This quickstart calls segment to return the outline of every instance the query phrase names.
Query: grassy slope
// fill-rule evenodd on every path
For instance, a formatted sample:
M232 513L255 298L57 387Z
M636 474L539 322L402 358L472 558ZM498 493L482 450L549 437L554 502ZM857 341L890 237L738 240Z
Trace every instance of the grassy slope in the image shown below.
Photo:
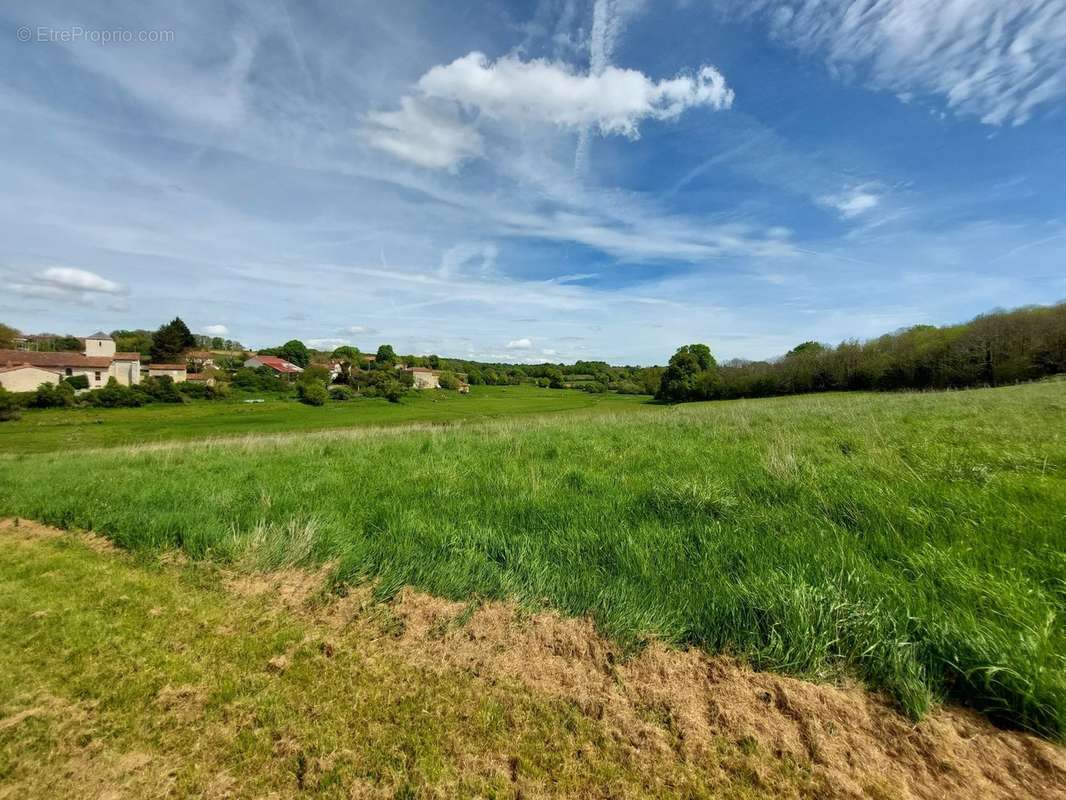
M456 599L475 593L591 614L607 632L633 641L650 632L676 642L743 651L757 666L819 677L850 669L891 692L914 714L944 694L1059 739L1066 733L1066 518L1066 382L1004 389L925 395L834 395L699 405L620 416L561 417L394 435L306 439L244 447L177 447L163 451L28 456L0 462L0 512L101 531L128 548L182 547L196 558L252 557L265 566L338 560L340 580L376 577L384 594L405 583Z
M546 390L527 386L502 387L478 386L465 396L452 392L422 392L410 394L398 405L383 400L361 398L346 402L332 402L323 407L311 407L290 399L266 399L262 404L245 404L240 397L221 402L197 401L178 406L160 404L132 409L61 409L24 412L22 420L0 424L0 453L66 451L87 447L103 447L148 442L266 433L320 430L347 427L392 425L416 422L444 423L453 421L563 412L582 409L620 411L646 408L647 397L591 394L577 391Z
M567 702L537 696L515 686L449 671L430 671L407 662L389 644L385 633L365 624L341 630L305 617L297 618L264 599L240 599L222 591L216 572L198 566L176 567L90 550L78 538L30 539L0 529L0 752L0 798L196 797L575 797L702 796L753 798L807 791L811 783L801 770L763 753L741 753L724 742L698 763L680 761L673 752L645 757L638 762L595 721ZM267 663L286 652L289 666L279 675Z

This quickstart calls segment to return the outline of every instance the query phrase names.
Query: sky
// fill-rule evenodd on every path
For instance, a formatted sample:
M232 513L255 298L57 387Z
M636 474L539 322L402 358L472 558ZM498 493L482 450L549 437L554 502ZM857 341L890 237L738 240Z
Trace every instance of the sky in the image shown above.
M518 362L601 359L620 364L664 363L680 344L704 341L720 359L773 357L806 340L864 339L914 324L958 323L988 310L1066 300L1066 0L531 0L527 2L311 2L67 3L40 1L0 5L0 320L23 330L71 333L158 326L178 314L195 330L262 348L296 338L323 349L349 343L368 351L387 341L399 352Z

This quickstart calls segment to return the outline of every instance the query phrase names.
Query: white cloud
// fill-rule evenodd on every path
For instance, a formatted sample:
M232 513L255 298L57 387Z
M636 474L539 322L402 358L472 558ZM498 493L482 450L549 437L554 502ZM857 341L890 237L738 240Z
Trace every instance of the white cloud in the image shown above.
M463 122L460 111L477 114L477 118L509 123L546 123L577 130L587 139L588 130L638 139L640 122L649 119L672 121L690 108L728 109L735 97L721 73L711 65L656 82L639 71L605 65L585 74L562 62L539 59L525 61L511 54L493 62L481 52L472 52L447 64L434 66L417 81L418 95L401 97L399 111L371 111L360 134L366 143L424 168L455 170L463 161L483 155L484 138L474 125Z
M525 337L518 339L509 341L505 347L509 350L525 350L532 349L533 343L529 337Z
M24 297L76 304L86 304L105 307L111 310L125 310L128 306L126 288L121 284L103 277L91 271L68 267L49 267L34 275L26 276L18 274L12 277L5 287L14 294Z
M402 97L399 111L377 111L367 114L368 125L361 131L362 138L369 144L422 167L455 170L463 161L482 155L482 138L477 131L460 120L453 109L446 106L437 107L422 98Z
M111 294L120 294L125 291L122 285L89 271L76 268L64 267L49 267L39 274L38 280L62 290L95 292Z
M222 324L206 325L202 330L203 333L210 336L226 336L229 332L227 326Z
M669 120L677 118L687 109L702 106L718 109L730 108L734 94L719 71L707 65L693 73L655 82L639 71L608 66L598 74L580 74L564 63L541 60L524 61L511 55L492 62L482 53L472 52L446 65L433 66L417 83L425 95L454 101L494 119L517 121L544 121L567 127L596 126L602 134L620 134L633 138L639 137L639 123L645 119Z
M341 346L347 346L351 345L350 340L344 338L328 337L322 338L311 338L304 341L311 348L317 350L333 350Z
M377 330L367 326L361 325L353 325L345 328L343 332L354 335L370 334L377 333Z
M849 219L859 216L875 208L880 203L880 196L863 187L854 187L842 193L820 197L818 201L821 205L836 209L842 217Z
M439 273L443 276L453 275L461 272L466 265L473 265L473 271L479 274L488 275L494 273L498 251L496 245L490 242L466 242L451 247L442 255Z
M773 35L807 53L822 53L834 70L859 76L863 82L913 101L918 91L940 96L957 113L979 117L985 124L1024 124L1039 107L1049 107L1066 96L1066 7L1060 2L1024 2L1020 0L889 0L859 3L846 0L797 0L786 14L775 0L732 2L741 14L765 12Z

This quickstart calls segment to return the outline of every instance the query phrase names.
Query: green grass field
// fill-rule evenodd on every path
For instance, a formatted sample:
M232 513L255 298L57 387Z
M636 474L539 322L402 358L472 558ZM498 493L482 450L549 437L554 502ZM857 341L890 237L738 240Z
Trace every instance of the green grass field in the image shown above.
M158 404L137 408L88 408L35 410L25 411L21 420L0 424L0 454L56 451L174 440L319 430L364 426L383 426L422 422L435 425L468 420L585 410L618 411L645 408L649 398L640 396L595 395L577 391L547 390L524 385L503 387L476 386L468 396L452 392L418 392L409 394L397 405L382 399L359 398L312 408L291 398L282 399L266 394L242 394L226 401L197 401L179 405ZM264 398L262 403L246 404L244 398Z
M817 796L808 771L766 752L714 741L698 763L685 762L673 752L645 754L638 760L600 723L561 698L541 696L515 684L417 664L394 645L388 615L366 615L343 628L316 617L281 609L270 595L234 596L216 571L197 565L171 565L90 549L79 537L45 538L0 528L0 743L0 798L350 797L710 797L749 800L782 796ZM284 670L270 667L280 654L288 660Z
M474 423L453 428L375 430L242 442L176 443L166 448L120 448L80 454L40 428L43 446L35 446L31 414L3 438L26 453L0 460L0 513L99 531L130 550L180 548L194 558L251 563L266 568L335 562L337 582L372 580L383 597L408 584L448 598L514 598L531 607L553 606L573 615L591 615L605 632L635 646L651 635L674 643L742 653L757 667L825 679L847 673L888 691L915 716L945 697L977 707L995 719L1062 740L1066 726L1066 382L1051 382L1010 388L934 394L830 395L661 407L618 403L645 413L606 413L610 409Z

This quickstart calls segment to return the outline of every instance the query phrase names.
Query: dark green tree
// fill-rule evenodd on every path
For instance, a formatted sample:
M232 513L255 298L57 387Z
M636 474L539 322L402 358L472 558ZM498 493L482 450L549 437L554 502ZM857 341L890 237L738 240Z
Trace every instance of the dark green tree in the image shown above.
M190 330L180 318L178 317L160 327L153 335L150 355L153 361L166 363L176 361L187 350L195 347L195 340Z
M396 355L392 346L388 344L382 344L377 351L375 361L376 365L385 366L390 366L396 362Z

